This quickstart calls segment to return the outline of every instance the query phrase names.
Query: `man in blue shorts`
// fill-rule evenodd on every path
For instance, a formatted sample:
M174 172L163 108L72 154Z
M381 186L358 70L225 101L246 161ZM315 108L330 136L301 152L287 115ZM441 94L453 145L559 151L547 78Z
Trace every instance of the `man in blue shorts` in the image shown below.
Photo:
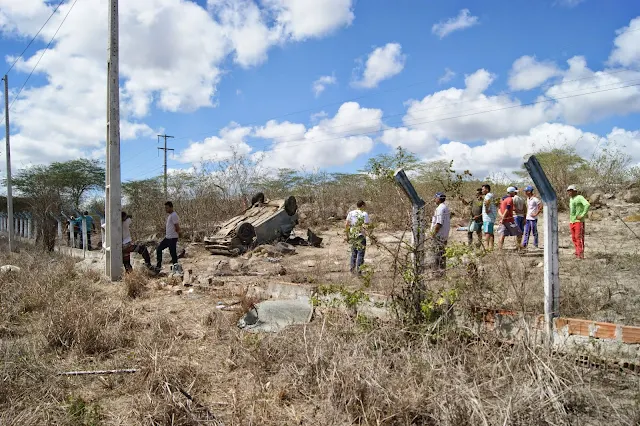
M494 195L492 194L490 185L486 184L482 186L482 193L484 197L483 205L482 209L483 231L485 235L488 250L493 250L494 246L494 226L497 215L497 210L494 201Z

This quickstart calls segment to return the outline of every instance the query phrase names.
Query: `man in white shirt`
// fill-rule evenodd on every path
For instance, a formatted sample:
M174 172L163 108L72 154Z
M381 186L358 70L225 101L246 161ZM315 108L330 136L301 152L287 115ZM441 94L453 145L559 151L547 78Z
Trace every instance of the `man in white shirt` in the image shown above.
M366 247L366 231L367 227L370 223L369 214L363 209L367 206L364 201L361 200L357 202L357 209L349 212L346 219L345 227L347 238L347 240L351 246L351 252L350 269L351 273L360 275L360 269L364 262L364 259Z
M436 203L437 207L432 218L431 229L431 236L433 240L435 267L442 272L446 269L446 259L445 252L450 230L450 219L451 215L448 207L445 202L446 200L446 194L439 192L434 195L434 202Z
M526 248L528 244L530 234L533 233L534 241L534 247L539 248L539 242L537 225L539 216L543 209L542 203L538 198L534 196L534 188L528 185L525 189L525 193L527 197L528 209L527 208L526 222L524 232L524 238L521 247Z
M167 214L166 229L165 237L156 249L157 260L156 269L161 271L162 261L162 256L164 249L169 248L171 256L171 260L174 265L178 263L177 244L180 232L181 232L179 224L179 218L177 214L173 209L173 204L170 200L165 203L165 210Z
M148 269L152 269L150 255L146 246L139 244L133 244L130 232L130 226L132 222L132 218L124 211L121 213L122 223L122 242L123 264L127 273L132 272L131 257L131 253L136 252L142 256Z

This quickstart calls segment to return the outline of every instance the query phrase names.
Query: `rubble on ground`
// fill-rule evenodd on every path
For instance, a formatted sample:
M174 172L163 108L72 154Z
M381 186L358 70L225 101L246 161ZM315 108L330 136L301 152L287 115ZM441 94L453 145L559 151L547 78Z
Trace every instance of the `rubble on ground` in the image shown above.
M15 272L20 272L21 270L21 268L17 266L11 265L5 265L0 267L0 272L4 273Z
M245 314L245 316L238 321L238 327L250 332L277 332L291 325L302 325L310 322L313 315L313 306L309 297L299 297L301 298L290 300L268 300L258 303Z

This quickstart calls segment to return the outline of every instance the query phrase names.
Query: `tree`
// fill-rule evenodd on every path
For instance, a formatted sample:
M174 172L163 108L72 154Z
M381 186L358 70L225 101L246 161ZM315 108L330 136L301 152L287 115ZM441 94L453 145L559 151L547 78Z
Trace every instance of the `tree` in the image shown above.
M12 182L13 186L18 192L22 194L29 204L33 218L38 224L38 231L37 240L41 240L49 251L52 251L55 243L56 233L54 218L58 218L64 207L64 202L62 196L62 189L58 180L52 179L47 166L34 166L20 171L14 175Z
M105 177L105 171L98 160L79 159L65 162L56 162L47 166L41 165L22 169L15 174L12 180L13 186L27 201L33 216L40 226L39 234L48 249L52 250L56 232L54 218L58 218L63 210L68 208L79 211L83 197L90 191L104 187Z
M557 194L559 202L559 208L565 206L568 202L566 191L568 185L581 182L587 169L587 161L578 154L573 147L568 146L561 148L553 148L546 150L536 152L535 155L543 169L547 177ZM530 177L523 164L521 171L517 171L516 175L525 179Z
M401 147L397 147L395 153L396 154L381 154L373 158L369 159L365 167L362 171L373 175L377 177L388 176L401 167L406 173L420 169L421 162L416 155Z
M51 179L55 180L57 185L61 190L63 196L68 198L74 209L79 210L83 196L91 190L104 189L105 181L105 169L98 160L80 159L64 162L56 162L51 164L47 169L47 173Z

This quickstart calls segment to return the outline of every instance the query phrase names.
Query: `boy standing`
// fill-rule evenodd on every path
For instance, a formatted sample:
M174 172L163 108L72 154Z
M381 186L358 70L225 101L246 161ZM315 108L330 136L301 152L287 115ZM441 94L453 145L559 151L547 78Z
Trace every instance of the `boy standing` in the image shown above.
M539 249L539 242L537 225L538 221L538 217L543 208L540 200L534 196L534 188L528 185L525 189L525 193L527 197L527 210L526 221L524 231L524 237L522 247L526 248L528 244L530 234L533 233L534 241L534 247Z
M366 249L366 229L370 222L368 213L363 209L367 206L363 200L357 201L357 209L349 212L346 219L345 228L347 239L351 247L350 270L352 274L361 274L360 269L364 262L364 258Z

